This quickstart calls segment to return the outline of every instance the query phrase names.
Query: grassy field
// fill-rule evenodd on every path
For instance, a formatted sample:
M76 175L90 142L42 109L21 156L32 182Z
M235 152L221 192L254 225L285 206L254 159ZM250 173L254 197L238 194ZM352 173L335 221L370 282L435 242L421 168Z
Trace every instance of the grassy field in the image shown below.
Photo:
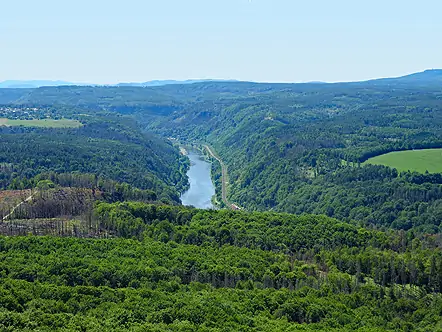
M20 120L15 120L11 119L1 118L0 121L0 126L17 126L34 127L57 128L77 128L82 126L81 122L77 121L78 120L64 119L56 120L52 119L48 119Z
M442 149L425 149L423 150L413 150L394 152L389 153L372 158L364 163L367 164L383 165L395 168L399 171L405 171L409 170L424 173L427 171L431 173L442 173Z

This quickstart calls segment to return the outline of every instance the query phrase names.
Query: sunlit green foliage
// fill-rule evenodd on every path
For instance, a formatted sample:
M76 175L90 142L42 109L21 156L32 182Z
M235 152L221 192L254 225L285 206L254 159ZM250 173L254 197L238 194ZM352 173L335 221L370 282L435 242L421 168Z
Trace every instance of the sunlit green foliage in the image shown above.
M147 189L155 191L158 197L168 202L179 201L178 191L185 188L187 180L185 176L186 164L179 155L177 149L164 141L151 135L142 133L132 121L110 115L106 117L97 116L88 118L84 127L71 129L0 127L0 138L2 142L0 149L0 164L2 171L0 178L0 187L5 188L18 189L29 188L35 185L32 180L37 176L51 172L59 174L71 173L94 174L96 179L113 180L122 183L126 183L140 189Z
M132 240L112 239L103 240L37 237L0 238L0 269L2 276L0 283L0 325L3 330L19 330L76 331L81 330L122 331L126 330L179 331L358 331L437 330L441 320L442 299L438 293L427 293L424 288L395 286L383 287L368 280L363 282L350 274L340 272L332 268L326 273L318 263L299 260L280 254L229 246L217 247L186 245L172 243L166 244L147 239L142 242Z

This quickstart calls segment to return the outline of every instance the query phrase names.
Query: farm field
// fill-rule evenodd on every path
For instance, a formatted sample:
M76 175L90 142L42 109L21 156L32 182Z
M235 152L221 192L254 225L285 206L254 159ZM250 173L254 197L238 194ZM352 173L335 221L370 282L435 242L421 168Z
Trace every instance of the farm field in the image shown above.
M56 119L41 119L25 120L0 118L0 126L19 126L32 127L55 128L77 128L82 126L82 123L76 120L66 119L54 120Z
M431 173L442 173L442 149L425 149L423 150L413 150L393 152L371 158L364 163L365 164L383 165L395 168L399 171L414 171L424 173L427 171Z

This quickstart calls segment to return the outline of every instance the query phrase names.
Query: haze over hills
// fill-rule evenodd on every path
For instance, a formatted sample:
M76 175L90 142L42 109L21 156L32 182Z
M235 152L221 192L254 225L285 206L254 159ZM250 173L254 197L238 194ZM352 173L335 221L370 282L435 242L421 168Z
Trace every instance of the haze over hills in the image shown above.
M207 82L233 82L236 80L227 80L205 79L200 80L196 79L192 79L190 80L155 80L143 82L126 82L114 84L107 84L85 83L77 83L59 80L55 81L49 80L7 80L0 83L0 88L37 88L45 86L112 86L124 86L141 87L160 86L178 84L189 84Z
M58 81L44 80L5 80L7 81L0 82L0 88L37 88L43 86L52 86L73 85L81 85L81 84L62 81L56 80Z
M125 83L119 83L115 85L118 86L124 86L145 87L157 86L172 85L179 85L199 83L210 82L236 82L236 80L227 80L207 79L191 79L187 80L155 80L144 82L139 83L135 82Z
M238 80L206 79L190 79L188 80L154 80L143 82L123 82L115 84L78 83L58 80L54 81L50 80L7 80L0 83L0 88L37 88L47 86L51 87L58 86L106 86L129 87L150 87L170 85L185 85L197 83L224 82L242 82ZM373 83L399 83L422 84L440 82L442 83L442 69L430 69L425 71L397 77L358 81L356 83L364 83L368 82ZM316 81L309 81L301 84L326 84L330 82ZM348 83L353 83L355 82L345 82ZM298 83L294 81L293 83Z
M384 83L392 83L415 84L425 84L429 82L434 83L438 82L442 83L442 69L430 69L422 72L414 73L407 75L398 77L388 78L383 78L369 81L371 82Z

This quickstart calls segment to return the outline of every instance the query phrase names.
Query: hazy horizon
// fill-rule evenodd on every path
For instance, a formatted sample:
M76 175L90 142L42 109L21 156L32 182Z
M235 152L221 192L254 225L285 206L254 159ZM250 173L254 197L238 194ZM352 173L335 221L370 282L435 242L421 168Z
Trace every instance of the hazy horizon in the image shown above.
M128 0L124 2L89 1L81 0L73 2L17 0L3 4L4 16L0 22L0 29L9 33L0 34L2 49L0 53L0 80L60 80L78 83L107 84L161 80L217 79L264 82L344 82L401 76L434 68L442 68L442 44L438 42L438 31L442 31L442 21L438 18L442 3L428 0L417 2L392 0L387 3L379 0L361 4L348 0L327 1L321 0L299 3L289 0L231 0L217 1L191 0L185 1L173 0L155 1Z
M429 68L423 70L419 72L411 72L405 73L401 75L395 76L387 76L375 77L367 79L350 81L326 81L322 80L312 81L298 81L300 82L292 81L254 81L248 80L226 79L213 78L205 79L194 78L182 79L178 80L173 78L163 79L157 79L138 81L133 81L129 82L123 81L116 81L107 83L103 82L99 83L95 82L77 81L77 82L68 80L60 79L51 80L49 79L41 79L19 80L11 79L1 80L0 83L18 82L17 83L24 82L45 82L62 83L66 83L74 85L102 85L131 84L131 83L136 84L159 81L159 82L166 81L186 82L187 81L236 81L241 82L264 83L316 83L314 82L323 83L337 83L356 82L373 80L386 78L390 78L401 77L422 72L429 70L442 70L442 68Z
M42 79L20 80L9 80L0 81L0 84L5 83L17 82L18 83L48 82L59 83L66 83L74 85L105 85L128 84L138 84L152 82L160 82L173 81L177 82L196 81L233 81L240 82L263 83L343 83L360 82L379 79L401 77L409 75L416 74L431 70L442 70L442 68L429 68L419 72L411 72L407 73L397 76L385 76L369 78L369 79L349 81L335 81L333 82L320 80L316 81L300 81L298 82L294 81L290 82L288 81L284 82L280 81L255 81L247 80L225 79L212 78L208 79L204 79L192 78L179 80L171 78L169 79L158 79L139 81L126 82L118 81L113 82L109 83L101 83L80 81L78 82L60 79L52 80Z

